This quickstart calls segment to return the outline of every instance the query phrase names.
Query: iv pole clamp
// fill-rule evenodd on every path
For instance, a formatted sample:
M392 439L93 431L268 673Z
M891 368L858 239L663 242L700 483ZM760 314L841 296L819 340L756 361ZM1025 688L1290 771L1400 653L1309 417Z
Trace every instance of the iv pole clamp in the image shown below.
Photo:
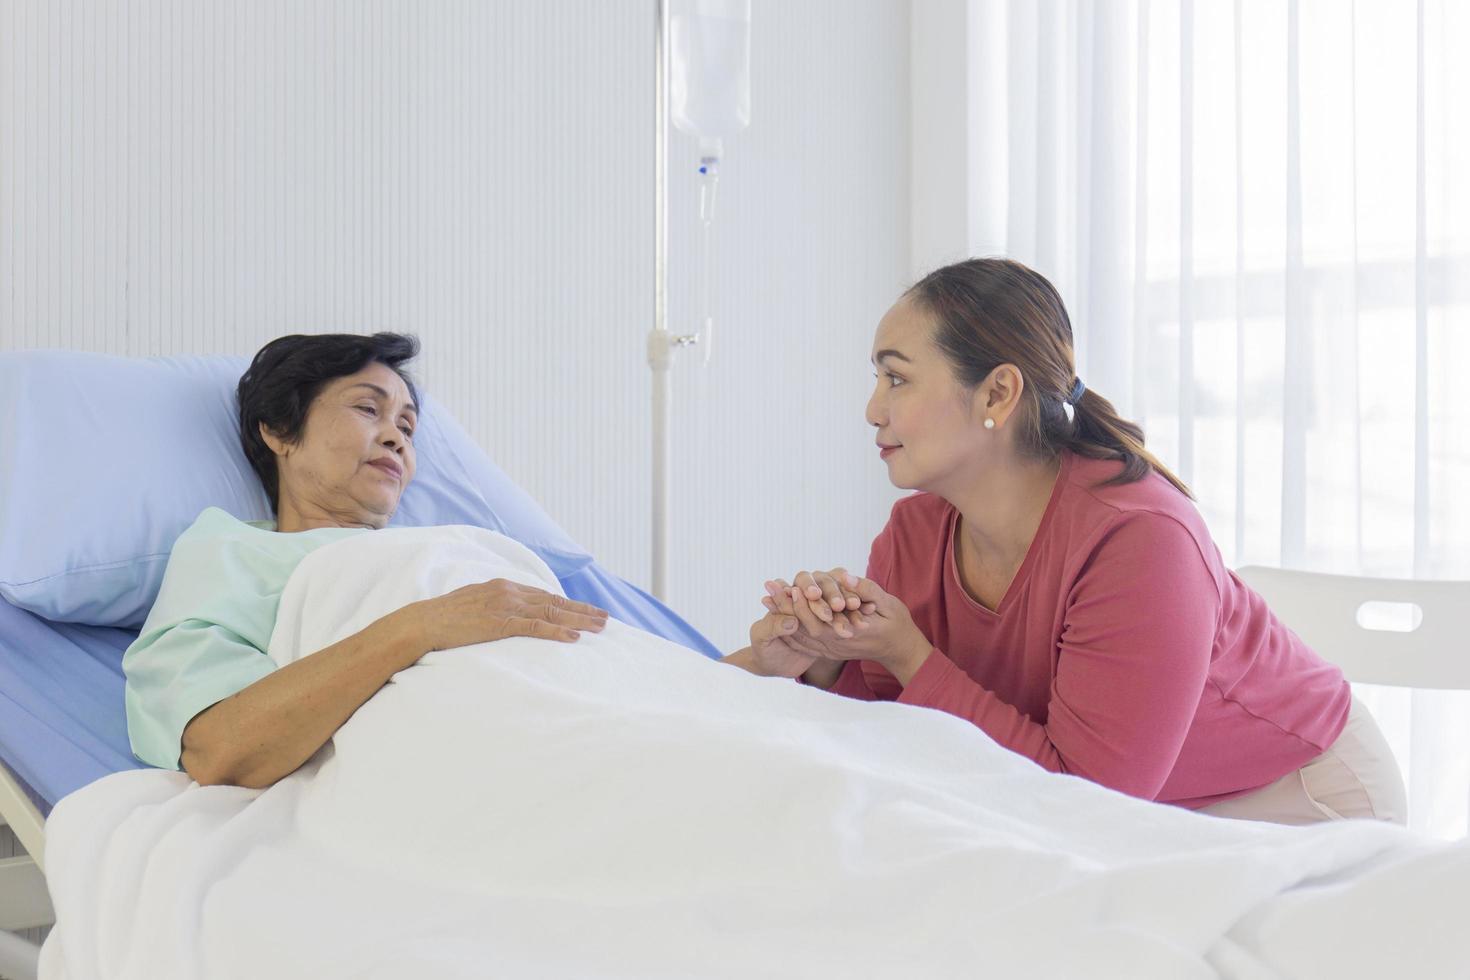
M647 355L649 367L656 371L666 371L672 368L673 360L672 356L674 349L699 345L701 337L697 334L677 335L670 334L667 330L655 327L649 334Z

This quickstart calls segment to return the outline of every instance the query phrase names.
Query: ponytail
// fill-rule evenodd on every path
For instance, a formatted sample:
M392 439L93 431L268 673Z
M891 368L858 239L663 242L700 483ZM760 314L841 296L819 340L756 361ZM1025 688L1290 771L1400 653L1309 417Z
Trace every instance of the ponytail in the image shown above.
M1077 454L1096 459L1118 459L1124 464L1121 471L1102 485L1122 485L1145 478L1150 470L1158 473L1185 496L1194 499L1190 489L1145 447L1143 431L1139 425L1120 416L1110 401L1088 388L1074 406L1070 433L1065 438L1065 447Z

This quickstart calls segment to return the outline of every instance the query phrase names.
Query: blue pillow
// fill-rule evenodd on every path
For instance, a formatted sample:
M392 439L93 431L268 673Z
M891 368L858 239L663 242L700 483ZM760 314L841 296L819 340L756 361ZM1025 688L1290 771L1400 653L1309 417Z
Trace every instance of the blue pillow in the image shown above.
M0 353L0 597L51 621L137 628L157 596L172 544L206 506L217 506L246 521L271 519L268 497L240 449L233 392L249 360L237 357L127 358L82 352L28 351ZM473 524L505 533L534 550L559 577L573 574L592 561L543 510L502 472L448 415L421 392L417 474L400 501L393 525Z

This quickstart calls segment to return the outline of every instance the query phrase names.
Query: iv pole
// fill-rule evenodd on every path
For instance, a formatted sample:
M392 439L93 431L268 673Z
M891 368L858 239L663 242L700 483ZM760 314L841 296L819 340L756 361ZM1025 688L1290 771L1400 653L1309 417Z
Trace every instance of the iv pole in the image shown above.
M652 504L651 591L655 598L666 602L670 553L672 481L670 462L672 454L672 372L674 350L700 343L700 334L674 335L668 330L668 227L667 162L669 120L670 0L656 0L654 185L654 323L647 340L647 359L652 372ZM702 157L701 174L711 159ZM706 334L706 352L712 335ZM707 217L704 232L708 235Z

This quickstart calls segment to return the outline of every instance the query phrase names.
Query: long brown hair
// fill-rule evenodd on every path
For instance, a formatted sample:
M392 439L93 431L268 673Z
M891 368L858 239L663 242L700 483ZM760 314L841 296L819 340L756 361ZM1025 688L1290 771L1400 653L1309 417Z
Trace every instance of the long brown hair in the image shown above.
M1119 416L1111 402L1088 387L1074 405L1071 420L1064 409L1076 384L1073 336L1069 318L1059 294L1046 278L1016 261L996 258L976 258L949 265L929 273L905 294L937 319L935 343L952 364L961 383L973 390L1001 363L1015 364L1025 378L1019 422L1018 448L1034 458L1053 459L1065 448L1088 458L1121 460L1123 469L1103 485L1133 483L1155 470L1186 496L1194 498L1187 486L1145 449L1142 427Z

